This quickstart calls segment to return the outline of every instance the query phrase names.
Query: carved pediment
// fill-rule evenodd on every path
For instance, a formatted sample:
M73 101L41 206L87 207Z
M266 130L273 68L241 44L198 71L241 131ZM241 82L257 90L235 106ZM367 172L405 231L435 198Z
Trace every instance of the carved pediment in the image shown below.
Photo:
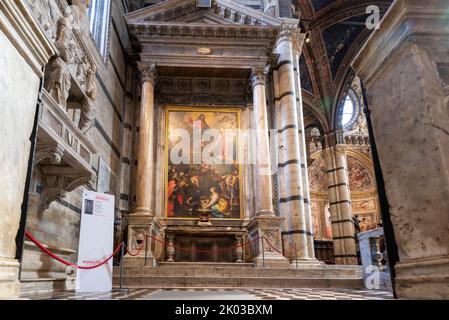
M128 24L142 24L159 22L182 23L182 24L189 23L213 25L221 24L228 25L250 25L273 26L278 26L282 24L280 20L264 14L261 12L239 4L231 0L213 0L211 8L200 8L196 6L196 0L167 0L156 5L132 12L126 15L125 18Z

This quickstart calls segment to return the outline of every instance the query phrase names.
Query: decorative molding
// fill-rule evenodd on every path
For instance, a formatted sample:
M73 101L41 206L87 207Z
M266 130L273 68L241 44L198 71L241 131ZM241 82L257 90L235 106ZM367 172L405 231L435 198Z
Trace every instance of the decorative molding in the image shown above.
M125 19L128 23L151 22L179 22L183 23L186 19L190 22L192 22L192 15L198 14L193 22L208 20L212 23L234 24L247 25L264 25L279 26L282 22L278 19L270 16L244 5L239 4L234 1L226 0L214 0L211 8L207 9L196 7L196 0L173 0L159 3L150 7L135 11L125 15Z
M47 166L43 168L43 172L47 172L50 174L45 174L45 179L44 177L45 184L42 188L39 210L41 212L49 208L51 203L55 201L62 201L65 196L67 192L70 192L74 190L78 187L84 185L88 186L90 189L94 189L95 182L96 178L94 175L83 176L78 176L72 177L70 172L70 176L66 176L62 174L58 175L51 175L50 171L53 171L53 168ZM58 168L54 171L57 172Z
M51 145L37 146L36 150L35 159L35 165L37 165L41 163L46 160L48 160L51 164L55 165L61 163L62 157L64 153L65 149L61 144L57 144L55 145Z
M50 43L33 18L24 2L20 0L2 0L0 3L0 28L29 65L38 77L43 77L42 67L47 63L49 59L55 52Z

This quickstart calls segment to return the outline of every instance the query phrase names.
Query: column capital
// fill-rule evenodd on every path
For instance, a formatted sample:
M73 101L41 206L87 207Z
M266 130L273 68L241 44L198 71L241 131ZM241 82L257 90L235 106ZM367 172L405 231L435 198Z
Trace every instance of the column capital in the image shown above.
M346 154L347 149L345 145L339 144L329 147L326 148L321 151L321 154L323 158L327 158L333 156L333 155L338 156L338 155L343 156L347 155Z
M268 74L270 67L268 66L251 66L251 76L250 80L253 88L258 85L263 85L265 86Z
M141 78L142 84L146 82L152 82L154 86L157 78L157 67L155 63L137 62L138 69L141 74Z
M291 43L293 51L298 55L301 55L303 45L305 41L306 35L305 33L301 33L298 24L300 20L294 19L288 19L282 24L280 32L277 40L278 44L284 41L287 41Z
M347 149L345 145L339 144L333 147L335 151L335 154L338 155L346 155L346 153Z
M324 144L326 148L331 147L338 145L344 144L344 130L342 129L337 129L335 130L324 134Z
M299 20L297 19L282 19L284 20L281 26L281 29L279 35L279 40L283 38L290 38L296 35L300 30L298 24L299 26Z

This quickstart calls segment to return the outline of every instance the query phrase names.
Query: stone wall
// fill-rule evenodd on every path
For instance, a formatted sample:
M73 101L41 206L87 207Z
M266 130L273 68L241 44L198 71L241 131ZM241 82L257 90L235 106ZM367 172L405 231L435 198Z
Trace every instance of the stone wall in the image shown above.
M131 116L132 110L132 68L128 65L126 53L129 44L122 14L126 13L122 1L112 0L111 5L111 13L108 34L108 48L106 56L102 57L93 40L90 36L84 38L86 47L91 54L97 67L95 78L97 90L96 100L94 101L95 117L92 129L86 134L87 138L96 148L96 153L91 157L90 164L97 177L96 182L92 187L100 192L108 192L116 196L116 221L121 224L123 215L128 213L129 153L130 138L129 131L135 125ZM82 190L87 187L82 185L71 192L67 192L64 197L51 203L48 209L42 210L39 206L42 195L43 178L41 170L35 167L32 183L26 229L35 235L37 239L46 244L56 253L73 262L77 262L77 255L81 208L82 204ZM40 252L34 244L26 241L23 257L21 281L22 281L22 292L44 291L56 288L65 288L73 286L73 274L64 265L49 258ZM116 235L116 243L121 237L121 228L118 224ZM76 110L68 113L76 118ZM60 6L64 6L65 1L59 1ZM67 279L72 279L68 284Z
M2 235L0 239L0 298L15 297L19 294L18 277L19 265L16 254L16 238L21 218L21 212L31 146L30 139L32 134L41 79L43 75L41 69L52 54L52 50L27 9L20 1L5 0L0 2L0 42L2 46L0 53L0 67L2 71L0 75L0 118L2 119L0 147L0 173L2 184L0 191L1 202L0 207L0 223Z

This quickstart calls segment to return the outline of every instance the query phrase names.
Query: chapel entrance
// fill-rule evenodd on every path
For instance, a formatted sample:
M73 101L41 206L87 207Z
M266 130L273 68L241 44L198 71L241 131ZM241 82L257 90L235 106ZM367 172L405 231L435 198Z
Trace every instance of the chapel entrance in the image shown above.
M226 236L212 237L197 235L198 236L186 235L180 235L175 237L175 244L177 249L175 253L175 262L223 262L228 263L235 262L235 250L223 250L227 248L232 248L235 244L235 237L231 236ZM180 251L179 248L183 248Z

